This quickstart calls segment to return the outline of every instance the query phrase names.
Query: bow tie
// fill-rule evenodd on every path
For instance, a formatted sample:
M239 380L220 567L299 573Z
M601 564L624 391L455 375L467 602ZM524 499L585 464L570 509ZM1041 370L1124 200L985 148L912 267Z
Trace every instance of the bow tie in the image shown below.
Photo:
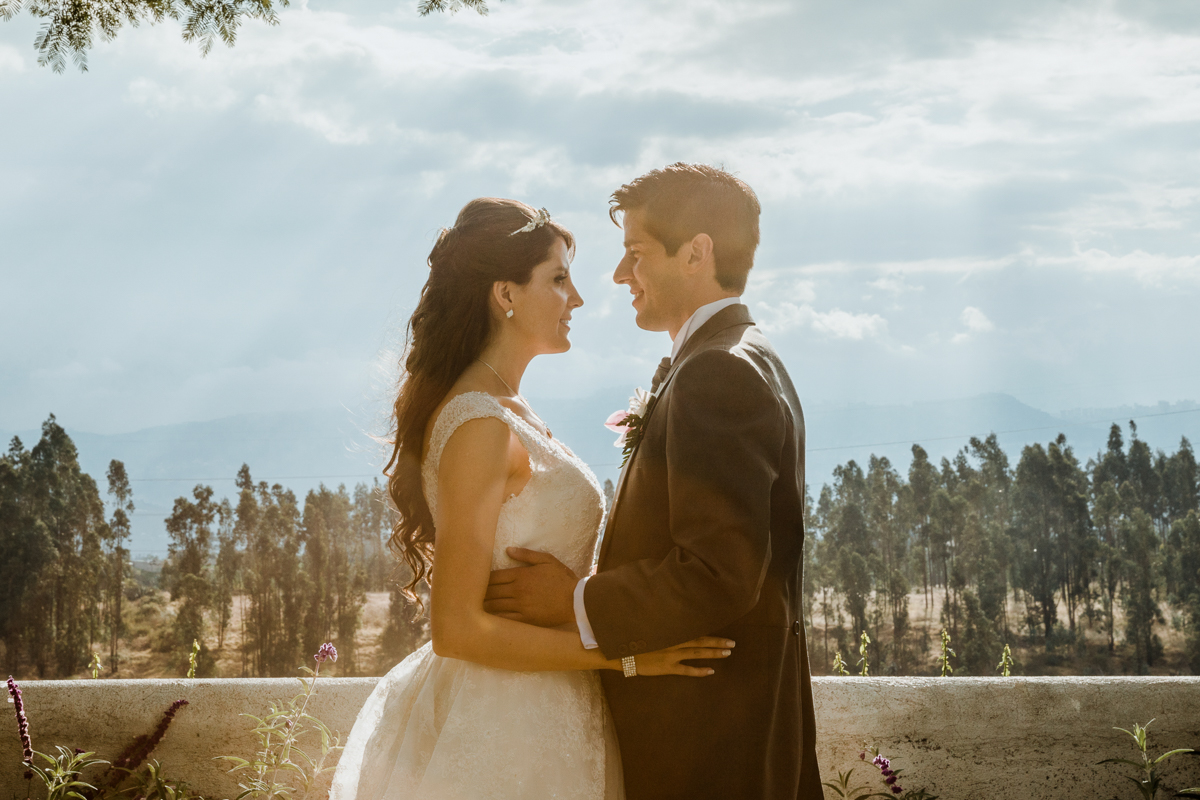
M666 376L673 362L669 356L662 359L655 372L652 381L650 391L652 395L658 388Z

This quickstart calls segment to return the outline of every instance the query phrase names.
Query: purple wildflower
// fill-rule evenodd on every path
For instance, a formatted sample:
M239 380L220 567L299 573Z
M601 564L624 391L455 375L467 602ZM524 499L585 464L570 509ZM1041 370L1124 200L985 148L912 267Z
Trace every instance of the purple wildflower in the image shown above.
M11 675L7 678L7 685L11 700L14 704L18 723L18 728L23 750L23 764L32 765L33 753L28 721L24 708L22 694L19 686ZM32 770L26 770L24 777L31 780L33 776Z
M335 646L330 642L323 643L314 657L318 664L323 663L328 660L337 661L338 655Z
M891 769L891 761L874 750L876 754L871 763L878 768L879 768L885 784L893 794L898 795L904 791L898 781L898 771Z

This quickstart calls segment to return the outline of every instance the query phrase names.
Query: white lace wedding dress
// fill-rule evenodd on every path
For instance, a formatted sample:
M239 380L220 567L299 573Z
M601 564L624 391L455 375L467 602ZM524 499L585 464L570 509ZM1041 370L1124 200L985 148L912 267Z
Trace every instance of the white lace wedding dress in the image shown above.
M428 643L384 675L360 711L335 772L329 800L518 800L562 798L585 800L619 800L624 797L619 753L597 672L513 672L435 655ZM437 468L446 443L457 427L474 418L495 417L507 423L529 453L532 476L521 492L506 499L499 514L491 568L517 566L504 552L511 545L552 553L579 575L588 574L603 513L603 496L593 472L559 442L549 439L486 393L468 392L451 399L436 420L422 473L424 493L431 511L437 512Z

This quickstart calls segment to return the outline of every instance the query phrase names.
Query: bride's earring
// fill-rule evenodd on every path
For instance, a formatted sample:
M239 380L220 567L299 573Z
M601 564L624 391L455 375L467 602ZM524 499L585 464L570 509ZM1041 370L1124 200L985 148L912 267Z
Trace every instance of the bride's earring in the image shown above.
M506 317L510 319L514 316L514 311L511 307L506 313Z

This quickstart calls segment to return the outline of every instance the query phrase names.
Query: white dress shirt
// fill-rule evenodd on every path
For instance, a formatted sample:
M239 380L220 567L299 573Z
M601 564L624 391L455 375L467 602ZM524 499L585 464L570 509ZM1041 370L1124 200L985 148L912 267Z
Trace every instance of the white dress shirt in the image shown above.
M740 297L728 297L700 306L686 321L673 340L671 359L673 365L689 337L721 310L741 302ZM585 649L594 649L598 647L592 628L588 619L584 602L584 587L590 576L586 576L577 583L573 596L574 613L581 640Z

